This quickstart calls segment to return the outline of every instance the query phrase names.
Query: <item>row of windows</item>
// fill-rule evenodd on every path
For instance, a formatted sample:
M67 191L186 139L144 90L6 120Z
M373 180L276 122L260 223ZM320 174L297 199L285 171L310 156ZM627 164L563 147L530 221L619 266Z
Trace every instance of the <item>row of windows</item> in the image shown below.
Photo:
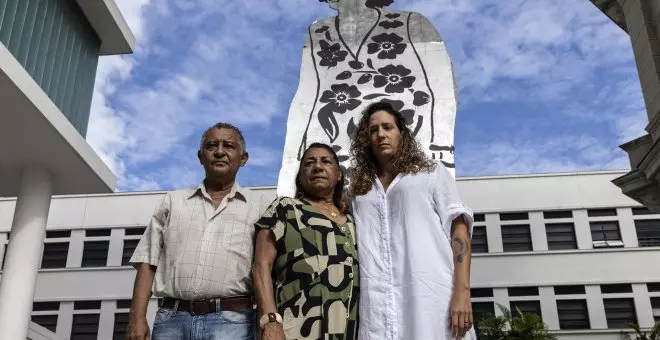
M564 330L585 329L591 329L589 314L589 310L586 298L572 298L571 295L586 295L585 286L575 285L577 286L554 286L554 292L557 297L556 302L560 329ZM617 297L607 298L611 294L633 293L631 284L609 284L600 286L608 329L629 328L629 323L637 323L637 314L634 299L630 297ZM510 301L509 308L515 314L518 309L522 312L534 313L543 318L540 301L532 299L527 299L520 301ZM508 296L514 298L539 296L538 287L517 287L508 289ZM495 313L495 302L477 301L472 303L474 313ZM660 296L652 296L650 299L653 315L655 322L660 322ZM493 290L488 288L478 288L471 291L473 298L484 298L493 297ZM660 293L660 283L648 283L648 292L655 292Z
M501 225L503 252L533 251L531 231L529 224ZM578 249L574 223L569 222L564 223L545 223L548 250L565 250ZM621 235L618 221L594 221L589 224L594 248L623 247ZM639 247L645 247L660 246L660 219L654 220L635 220L635 225ZM487 227L483 226L474 226L472 240L472 253L488 253Z
M97 339L99 326L101 309L101 301L76 301L74 304L74 313L71 325L71 335L70 339L74 340L93 339ZM59 302L36 302L33 304L32 321L53 332L57 331L58 315L60 304ZM113 339L125 339L125 334L129 319L130 300L120 300L116 301L116 310L114 316Z
M543 211L543 217L545 220L560 219L568 219L573 218L573 211L569 210L558 210L556 211ZM599 209L587 209L587 216L596 218L601 217L613 217L617 216L617 212L616 208L603 208ZM500 213L499 216L500 221L507 221L528 220L529 216L528 212L508 212L504 213ZM655 213L644 207L637 207L631 209L632 214L636 216L651 215L660 215L660 213ZM485 214L475 214L474 217L475 222L485 222Z
M103 267L107 265L108 253L110 242L111 229L93 229L89 230L85 230L85 239L83 243L83 251L81 263L81 267ZM62 268L66 268L67 264L71 234L71 230L61 230L57 231L47 231L42 258L41 265L41 269ZM122 257L121 266L129 265L129 261L138 243L141 236L145 231L144 227L124 229L126 237L123 241ZM7 249L5 246L5 256Z

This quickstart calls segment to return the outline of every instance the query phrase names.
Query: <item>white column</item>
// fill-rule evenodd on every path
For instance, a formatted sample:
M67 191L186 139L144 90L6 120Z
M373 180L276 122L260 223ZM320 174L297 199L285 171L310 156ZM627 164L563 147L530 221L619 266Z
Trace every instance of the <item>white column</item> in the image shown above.
M638 323L642 328L651 328L655 323L652 311L652 308L647 286L646 284L633 284L632 286L634 295L633 295L635 304L636 312Z
M638 247L638 239L634 222L634 218L632 214L632 210L629 208L618 208L617 211L618 221L621 235L621 239L624 244L624 248L634 248Z
M541 308L541 312L543 320L548 326L550 330L558 330L560 329L558 313L557 304L554 292L554 288L550 286L545 287L539 287L539 295Z
M502 235L499 214L494 213L492 214L486 214L485 217L486 224L487 236L488 247L489 253L502 253L503 251Z
M577 241L578 249L593 249L593 243L591 235L591 230L588 215L586 210L573 210L575 232Z
M26 339L36 284L37 276L43 250L46 226L52 193L52 179L49 173L43 169L33 168L27 168L23 172L17 200L7 252L0 287L0 339Z
M498 306L498 304L502 305L508 309L509 307L510 309L510 303L507 288L494 288L493 291L493 299L495 303L495 315L498 316L502 316L502 312Z
M533 250L536 251L547 251L548 249L547 236L542 212L530 212L529 215L530 228L530 232L532 240Z
M606 315L604 307L604 301L603 301L599 285L585 285L587 303L591 329L608 329Z

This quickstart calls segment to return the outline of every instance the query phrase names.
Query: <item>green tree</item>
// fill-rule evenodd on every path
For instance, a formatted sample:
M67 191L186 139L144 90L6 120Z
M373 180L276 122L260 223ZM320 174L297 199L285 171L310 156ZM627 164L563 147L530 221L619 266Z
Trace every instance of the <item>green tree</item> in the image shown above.
M498 316L488 313L478 314L475 318L475 328L478 340L555 340L557 337L551 334L539 316L533 313L523 313L518 308L515 317L508 308L498 304L498 307L503 315Z
M649 333L642 331L638 324L630 324L631 328L635 331L634 338L628 334L624 334L623 339L626 340L660 340L660 323L656 323Z

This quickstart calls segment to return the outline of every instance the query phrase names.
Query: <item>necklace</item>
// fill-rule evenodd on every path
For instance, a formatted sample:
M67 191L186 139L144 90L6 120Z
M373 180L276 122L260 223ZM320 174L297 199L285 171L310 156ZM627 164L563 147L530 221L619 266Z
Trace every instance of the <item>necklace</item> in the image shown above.
M334 218L338 216L338 213L336 212L332 209L328 207L323 206L319 204L318 207L319 207L325 210Z

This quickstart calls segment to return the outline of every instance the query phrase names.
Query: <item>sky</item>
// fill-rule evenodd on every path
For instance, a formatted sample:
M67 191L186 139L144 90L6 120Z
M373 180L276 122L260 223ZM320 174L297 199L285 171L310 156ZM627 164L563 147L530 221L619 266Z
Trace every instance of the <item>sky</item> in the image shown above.
M289 107L298 84L302 48L307 28L313 21L336 15L326 4L315 0L115 0L138 41L133 55L100 57L87 140L117 177L117 191L167 190L198 185L205 175L195 155L204 129L222 120L240 126L248 142L249 163L239 171L238 181L245 186L276 185L281 159ZM629 169L627 155L617 146L643 134L647 119L629 36L587 0L394 0L393 8L421 13L432 22L444 40L454 67L459 90L455 134L457 177L493 175Z

